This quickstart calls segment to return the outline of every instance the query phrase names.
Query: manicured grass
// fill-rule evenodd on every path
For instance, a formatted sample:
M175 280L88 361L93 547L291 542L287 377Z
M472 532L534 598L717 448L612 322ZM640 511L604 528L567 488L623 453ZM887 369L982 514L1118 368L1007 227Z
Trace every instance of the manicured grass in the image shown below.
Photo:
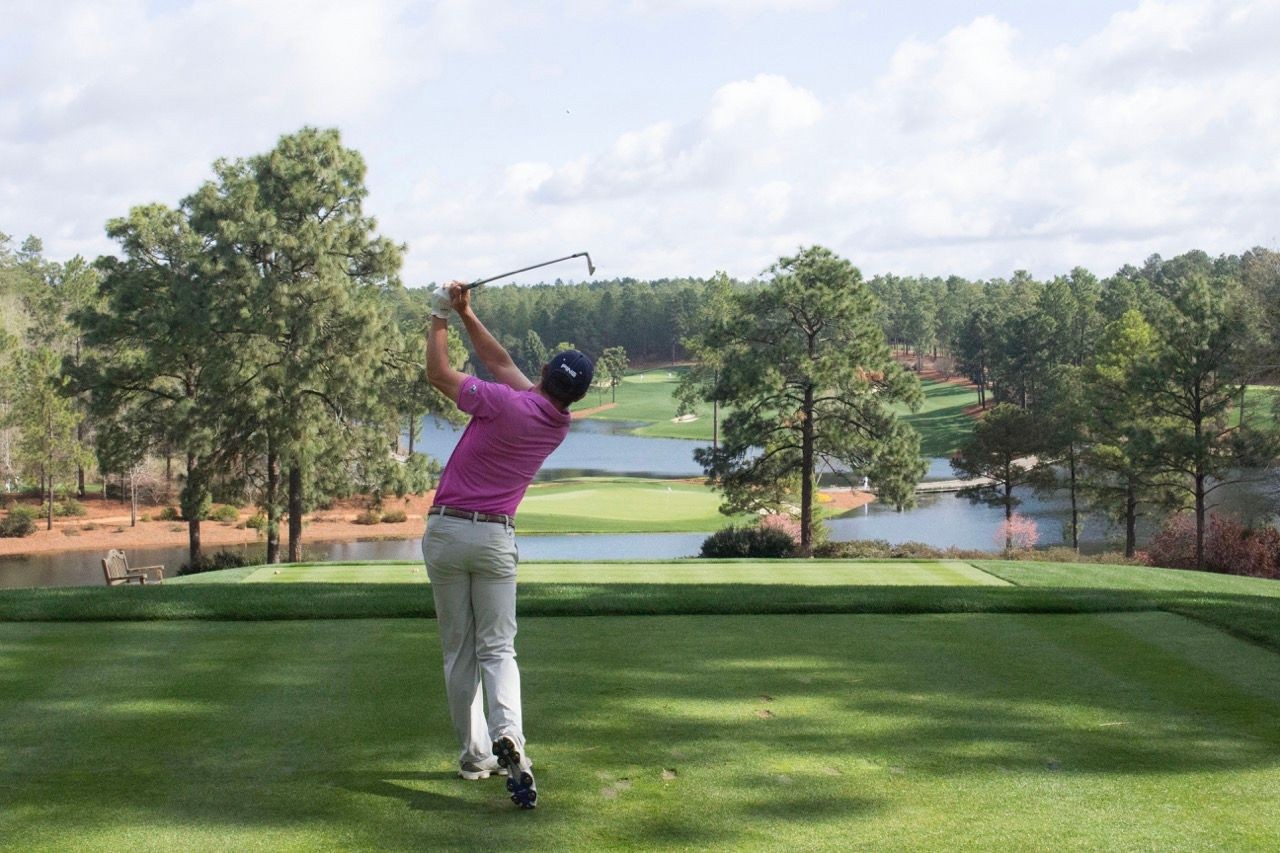
M637 422L645 425L632 430L635 435L712 441L711 404L699 404L697 420L674 424L678 406L673 395L685 368L675 367L633 372L627 376L616 390L616 406L592 416L594 419ZM602 398L595 394L589 395L584 404L597 405L600 401L611 402L611 394L605 393Z
M1199 598L1199 594L1155 593L1120 590L1066 589L1005 586L964 586L826 585L787 582L786 568L780 565L777 583L523 583L519 591L518 612L524 616L660 615L1003 612L1014 613L1061 613L1154 610L1163 602ZM129 589L96 587L0 590L0 621L240 620L244 621L383 618L431 618L434 614L430 588L425 584L349 583L265 583L219 584L206 583ZM1211 601L1227 605L1241 600L1280 619L1280 599L1245 596L1218 596ZM1280 648L1280 622L1276 623L1276 643Z
M920 382L925 395L924 403L919 411L914 413L904 406L895 406L895 412L921 435L921 455L928 457L942 457L952 455L971 433L975 420L964 411L978 403L977 388L927 379Z
M375 583L379 584L398 583L428 583L427 575L422 563L322 564L292 564L256 567L254 571L232 582L261 583ZM221 574L221 572L204 573L204 577ZM216 582L216 578L209 578L208 582Z
M1245 421L1255 429L1277 429L1277 424L1274 405L1280 398L1280 387L1263 385L1251 385L1246 387L1245 396ZM1234 417L1238 419L1239 412L1236 408Z
M0 840L14 850L520 849L1269 849L1280 843L1280 664L1276 655L1171 613L1080 615L776 616L523 619L519 638L529 750L537 763L542 808L523 814L507 803L501 779L466 784L453 777L455 746L445 710L434 621L414 620L0 625ZM290 587L243 585L223 588L239 592Z
M699 420L678 424L671 421L676 415L677 405L672 396L683 368L659 369L629 375L617 390L617 406L591 417L603 420L631 421L646 424L632 431L638 435L711 441L712 436L711 406L703 403L698 408ZM921 455L935 457L951 455L971 432L974 420L963 412L978 402L975 388L933 380L921 380L925 398L921 411L912 414L905 406L896 407L897 413L921 434ZM597 398L592 396L587 402L595 406ZM610 401L607 393L602 401Z
M895 561L873 562L797 561L748 561L683 560L674 562L639 563L631 562L609 563L587 562L551 563L524 563L519 570L520 584L753 584L813 586L1001 586L1009 583L962 561ZM421 563L340 564L321 563L262 567L248 575L227 575L226 582L323 583L379 583L428 582ZM204 573L205 578L227 573Z
M1280 597L1280 581L1257 578L1184 570L1138 566L1056 563L1033 561L991 561L973 561L974 566L1017 585L1041 587L1179 591L1234 595Z
M735 521L719 513L720 497L706 485L665 480L650 480L635 478L584 478L531 485L517 513L517 528L521 534L554 533L627 533L712 531Z

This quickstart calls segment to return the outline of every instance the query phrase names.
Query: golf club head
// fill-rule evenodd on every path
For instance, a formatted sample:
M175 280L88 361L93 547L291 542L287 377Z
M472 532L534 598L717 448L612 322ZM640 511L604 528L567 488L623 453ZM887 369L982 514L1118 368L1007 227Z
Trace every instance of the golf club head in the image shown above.
M590 257L589 253L583 252L585 257L588 265L589 275L593 276L596 270L596 269Z

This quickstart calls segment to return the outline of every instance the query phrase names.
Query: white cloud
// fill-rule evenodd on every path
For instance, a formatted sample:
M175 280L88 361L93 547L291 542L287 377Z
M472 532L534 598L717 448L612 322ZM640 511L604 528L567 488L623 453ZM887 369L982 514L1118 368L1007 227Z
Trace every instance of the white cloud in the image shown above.
M605 275L755 274L801 243L823 242L865 269L1002 276L1021 266L1046 275L1083 263L1104 274L1125 262L1200 247L1215 253L1275 242L1280 196L1280 64L1274 61L1280 6L1275 0L1142 0L1073 43L1037 44L1012 23L989 15L959 22L936 37L901 39L871 76L817 75L780 52L744 69L741 56L715 66L734 69L681 93L615 90L623 66L666 63L677 12L710 11L728 16L822 9L803 0L573 3L609 46L581 66L562 50L532 51L504 66L504 52L550 11L510 2L376 0L363 4L198 0L158 13L151 3L20 5L7 22L24 36L18 53L0 36L0 230L39 233L55 254L108 251L101 224L139 201L176 201L206 176L213 158L259 152L302 123L338 124L369 160L373 207L385 232L410 244L406 278L412 283L496 271L560 252L590 249ZM469 103L484 104L486 124L468 125L457 112ZM594 106L611 131L593 131L577 118ZM403 113L407 102L431 106L421 115ZM444 78L452 63L465 63L465 73Z
M553 175L538 186L533 200L549 203L566 204L659 192L676 193L731 186L754 168L781 160L789 140L821 120L822 105L813 94L777 75L760 74L752 79L728 83L713 93L705 116L681 125L666 121L621 134L607 152L579 157L558 167Z
M708 128L718 133L750 130L761 124L773 134L781 134L791 130L809 127L818 121L822 114L822 105L813 94L778 75L761 74L748 81L737 81L723 86L715 93L707 120Z

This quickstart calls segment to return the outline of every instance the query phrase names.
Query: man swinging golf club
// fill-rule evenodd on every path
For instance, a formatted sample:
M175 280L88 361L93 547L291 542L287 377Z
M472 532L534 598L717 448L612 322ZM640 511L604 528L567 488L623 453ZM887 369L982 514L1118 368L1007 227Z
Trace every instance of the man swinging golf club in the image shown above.
M427 373L430 383L472 417L446 466L427 519L423 551L435 603L443 655L447 697L451 718L461 745L459 776L477 780L505 770L512 800L524 809L536 807L537 792L523 734L520 682L514 651L517 554L513 516L528 486L548 455L564 440L570 426L569 406L586 395L593 377L593 363L576 349L558 353L543 369L538 385L530 382L472 311L468 286L457 281L434 292L427 346ZM453 369L447 358L447 321L452 310L459 316L477 356L497 381L486 382Z

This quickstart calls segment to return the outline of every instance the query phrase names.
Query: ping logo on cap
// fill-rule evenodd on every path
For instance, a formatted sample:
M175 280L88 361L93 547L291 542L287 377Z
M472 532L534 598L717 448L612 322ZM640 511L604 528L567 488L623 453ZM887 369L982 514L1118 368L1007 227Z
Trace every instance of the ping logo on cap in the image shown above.
M577 378L578 372L569 367L567 363L562 362L559 367L566 372L573 378Z

